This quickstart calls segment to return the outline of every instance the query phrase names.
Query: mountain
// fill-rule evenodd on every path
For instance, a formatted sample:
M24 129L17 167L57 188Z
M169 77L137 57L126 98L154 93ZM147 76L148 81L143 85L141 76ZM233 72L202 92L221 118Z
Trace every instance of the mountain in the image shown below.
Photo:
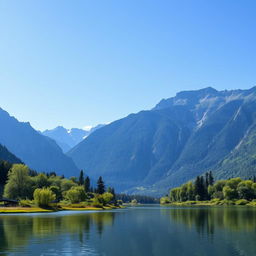
M13 154L10 152L8 150L5 146L0 145L0 161L3 160L8 161L10 163L22 163L22 161Z
M55 140L57 144L61 147L64 153L65 153L79 143L90 134L96 130L104 126L100 124L87 130L77 128L67 129L61 126L59 126L53 129L43 131L42 134L51 138Z
M41 134L32 128L29 123L20 122L15 118L10 116L7 112L0 108L0 143L5 146L14 154L19 158L26 164L31 168L41 172L46 172L55 171L59 174L63 174L66 176L72 176L78 174L78 170L72 159L65 155L55 141Z
M209 87L200 90L180 92L174 97L160 101L152 110L142 111L136 114L132 114L120 120L114 122L96 131L72 149L68 154L74 160L78 167L83 169L91 176L95 178L101 174L109 184L115 186L118 191L124 191L132 193L149 194L162 194L167 192L170 187L177 186L209 170L213 170L217 178L225 178L238 175L248 178L251 174L256 174L255 156L256 156L256 87L246 90L217 91L213 88ZM246 169L240 166L241 161Z

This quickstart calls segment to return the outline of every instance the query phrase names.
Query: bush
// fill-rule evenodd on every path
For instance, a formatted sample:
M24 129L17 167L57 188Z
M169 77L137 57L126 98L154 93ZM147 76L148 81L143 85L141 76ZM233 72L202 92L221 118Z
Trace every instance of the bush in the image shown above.
M249 203L250 202L245 199L241 199L239 200L238 200L234 203L237 205L245 205Z
M135 199L134 198L131 202L131 204L138 204L137 200Z
M106 204L110 203L113 199L114 197L112 193L106 192L102 194L103 203Z
M92 206L93 206L97 208L102 208L103 206L103 205L101 201L100 196L95 196L92 201Z
M69 200L72 204L75 203L79 203L86 200L87 197L86 196L85 190L84 190L83 186L77 186L73 187L69 190L67 191L65 195L65 199Z
M29 200L25 199L27 200L21 200L19 201L19 205L22 207L31 207L33 203L31 202L33 201Z
M33 196L34 194L34 200L36 204L37 205L41 207L48 207L50 203L54 200L55 200L56 196L49 188L45 188L39 189L39 188L35 190Z
M162 197L160 200L160 204L166 204L170 203L170 201L169 197Z

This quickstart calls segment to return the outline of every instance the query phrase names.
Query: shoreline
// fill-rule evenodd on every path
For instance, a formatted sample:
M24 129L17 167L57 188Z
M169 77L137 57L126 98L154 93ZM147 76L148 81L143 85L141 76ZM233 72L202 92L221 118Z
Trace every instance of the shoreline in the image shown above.
M59 208L53 209L55 208L50 209L46 209L38 207L0 207L0 215L6 214L25 213L48 213L66 211L102 211L107 210L122 209L126 207L118 206L120 207L114 206L107 206L102 208L92 207L75 207L61 206L63 207Z
M256 201L251 201L237 200L231 201L233 200L216 200L212 201L192 201L178 202L174 202L163 204L159 204L162 206L185 206L189 207L200 206L238 206L243 206L256 207Z

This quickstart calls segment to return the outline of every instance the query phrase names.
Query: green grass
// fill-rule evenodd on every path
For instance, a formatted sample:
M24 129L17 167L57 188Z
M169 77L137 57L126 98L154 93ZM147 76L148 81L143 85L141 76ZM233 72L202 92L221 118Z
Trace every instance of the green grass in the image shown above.
M172 202L167 204L163 204L161 205L174 206L222 206L233 205L237 205L242 206L240 205L248 206L252 206L256 207L256 201L250 201L252 202L243 199L237 200L226 200L212 199L214 200L206 201L194 201L176 202Z
M52 209L45 209L37 207L1 207L0 210L0 214L9 213L37 213L52 212L56 210Z

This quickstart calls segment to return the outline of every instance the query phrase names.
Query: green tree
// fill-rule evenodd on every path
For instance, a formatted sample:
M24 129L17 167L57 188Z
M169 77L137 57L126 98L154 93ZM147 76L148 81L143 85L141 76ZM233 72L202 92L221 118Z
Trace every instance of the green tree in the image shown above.
M210 186L211 184L211 187L214 183L214 178L211 170L209 173L208 180L209 178L208 182Z
M105 191L105 187L104 182L101 176L100 176L97 182L97 193L99 194L103 194Z
M52 202L56 197L54 193L53 193L51 189L47 188L41 188L43 189L37 188L39 189L35 189L33 196L34 196L34 200L37 205L41 207L48 207L51 201Z
M56 199L59 200L62 198L62 195L60 187L56 186L50 186L50 190L56 195Z
M8 173L8 180L4 188L4 197L10 198L12 199L16 199L20 198L21 199L32 198L33 191L32 190L32 181L30 176L29 175L29 169L26 165L20 164L14 164Z
M73 187L69 190L66 192L65 197L68 200L72 203L78 203L86 200L87 196L86 198L86 192L85 194L84 187L82 186L76 186L74 187Z
M252 200L255 197L253 185L254 184L253 181L249 180L244 180L246 181L242 181L238 184L237 189L238 195L240 199Z
M61 189L62 193L67 191L71 189L73 187L77 185L76 183L75 183L71 180L66 179L62 179L61 182Z
M110 203L113 199L114 197L112 193L106 192L102 194L102 196L104 204L106 204Z
M131 204L138 204L137 200L135 199L134 198L131 202Z
M83 170L80 171L79 180L79 185L83 185L84 183L84 174Z
M188 182L187 185L187 196L188 200L195 200L195 188L193 183L192 182Z
M37 188L41 188L48 187L50 184L50 182L45 174L41 173L36 176L32 178L35 184L36 189Z
M224 198L228 200L232 200L237 198L237 191L234 189L228 186L224 186L223 191Z
M71 178L70 176L70 180L77 184L78 182L77 181L77 177L72 176Z
M84 185L85 192L90 192L90 179L88 176L85 178Z

